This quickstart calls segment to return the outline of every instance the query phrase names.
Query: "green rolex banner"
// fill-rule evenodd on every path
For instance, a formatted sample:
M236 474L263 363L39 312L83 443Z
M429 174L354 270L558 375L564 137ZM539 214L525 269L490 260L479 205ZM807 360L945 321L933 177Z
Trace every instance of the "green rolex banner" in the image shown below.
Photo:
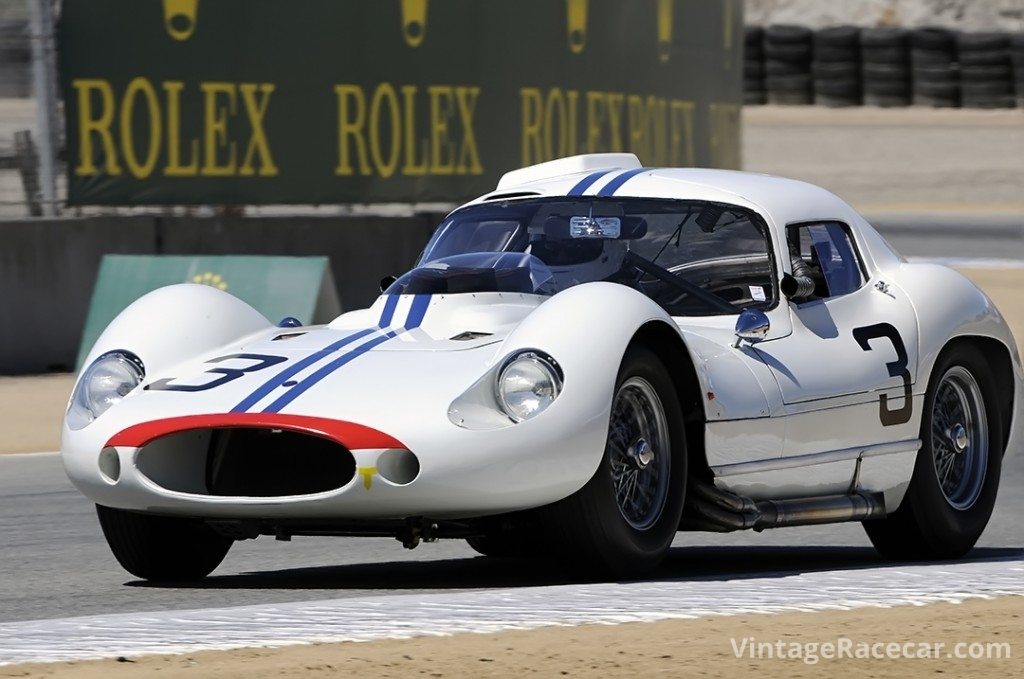
M563 156L589 152L632 151L646 164L738 167L743 0L293 0L64 0L58 38L67 135L70 204L151 205L454 201L488 191L503 171Z
M160 287L180 283L193 283L207 285L226 291L245 301L274 323L290 315L305 324L328 322L340 314L340 305L327 257L218 256L161 256L105 255L102 260L87 316L77 359L76 371L104 329L117 315L138 298Z

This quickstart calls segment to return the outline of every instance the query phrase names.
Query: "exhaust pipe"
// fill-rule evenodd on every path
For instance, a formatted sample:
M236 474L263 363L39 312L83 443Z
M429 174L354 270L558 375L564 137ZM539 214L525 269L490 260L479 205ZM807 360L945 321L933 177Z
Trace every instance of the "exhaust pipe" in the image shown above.
M769 528L865 520L883 517L885 513L884 502L881 494L869 494L858 492L853 494L778 500L756 501L704 483L699 483L690 487L687 502L687 513L681 527L692 530L706 530L724 532L747 529L759 531Z

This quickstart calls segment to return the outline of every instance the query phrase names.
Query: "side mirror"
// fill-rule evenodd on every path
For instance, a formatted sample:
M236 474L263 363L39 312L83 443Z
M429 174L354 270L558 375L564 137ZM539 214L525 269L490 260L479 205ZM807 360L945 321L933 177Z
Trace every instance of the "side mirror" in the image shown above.
M760 310L749 308L743 310L737 319L735 329L736 341L733 345L734 348L739 346L741 341L746 339L749 343L753 343L763 340L768 333L770 328L770 322L766 314Z
M388 275L380 279L379 288L382 293L386 291L397 279L397 277L392 275Z

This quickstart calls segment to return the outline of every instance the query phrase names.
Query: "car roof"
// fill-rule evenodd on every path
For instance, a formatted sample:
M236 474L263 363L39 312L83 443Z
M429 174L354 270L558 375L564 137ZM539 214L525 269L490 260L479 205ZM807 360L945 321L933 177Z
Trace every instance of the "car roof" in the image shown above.
M503 177L496 190L477 199L473 203L533 197L631 197L710 201L737 205L755 210L776 228L793 222L838 219L851 224L862 222L860 216L842 199L825 189L806 182L758 173L702 168L644 168L633 154L587 154L548 162L513 171Z

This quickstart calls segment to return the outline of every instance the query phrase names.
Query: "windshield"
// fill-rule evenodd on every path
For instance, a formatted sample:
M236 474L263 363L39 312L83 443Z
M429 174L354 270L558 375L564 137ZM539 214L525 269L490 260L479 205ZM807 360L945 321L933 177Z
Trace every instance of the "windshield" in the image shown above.
M506 253L483 252L449 256L427 262L400 277L386 290L385 294L454 294L468 292L507 292L549 295L555 292L550 269L533 255L522 253Z
M527 254L544 266L551 279L534 288L541 294L556 292L581 283L606 280L639 289L674 315L707 315L736 313L745 308L771 309L777 298L770 244L766 227L758 215L744 208L717 203L657 199L545 198L468 206L451 214L435 231L420 260L420 267L469 253L510 252Z

